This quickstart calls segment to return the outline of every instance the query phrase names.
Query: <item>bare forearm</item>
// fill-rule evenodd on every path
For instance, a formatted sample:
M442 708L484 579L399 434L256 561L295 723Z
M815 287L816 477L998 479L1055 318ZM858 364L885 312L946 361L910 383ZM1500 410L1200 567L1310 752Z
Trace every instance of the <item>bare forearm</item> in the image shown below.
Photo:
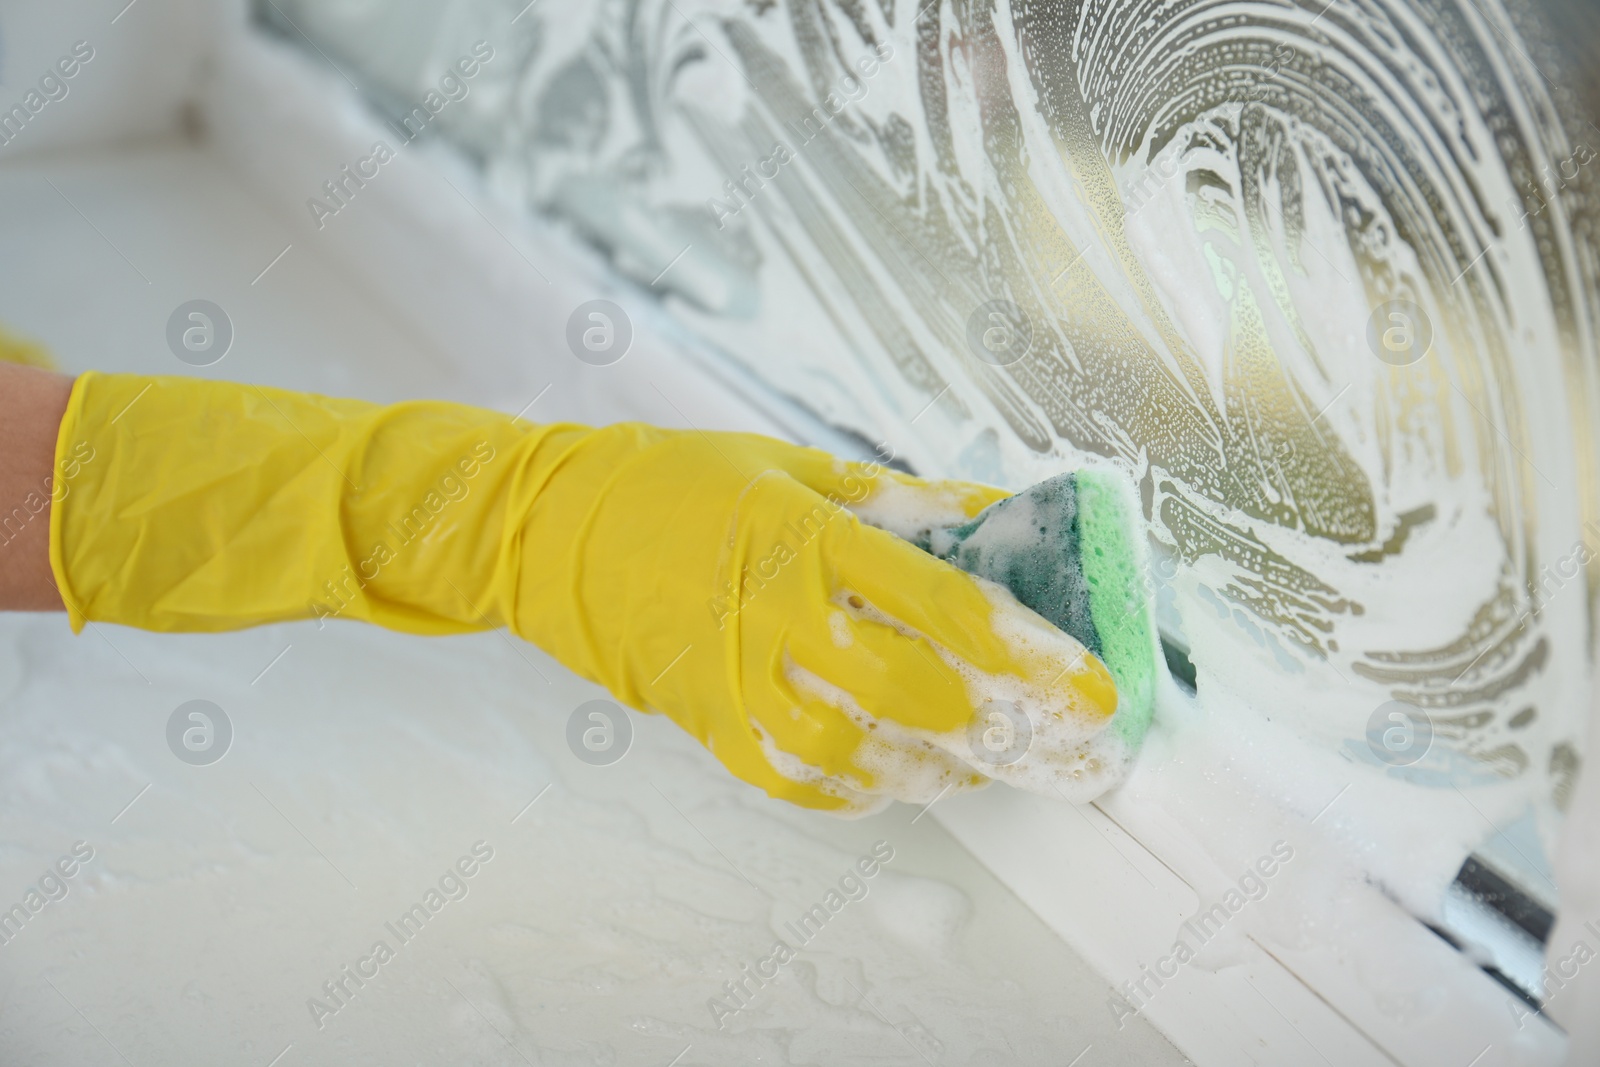
M48 552L51 499L62 494L53 462L57 433L70 393L73 379L33 368L0 363L0 610L59 611L64 608L51 576Z

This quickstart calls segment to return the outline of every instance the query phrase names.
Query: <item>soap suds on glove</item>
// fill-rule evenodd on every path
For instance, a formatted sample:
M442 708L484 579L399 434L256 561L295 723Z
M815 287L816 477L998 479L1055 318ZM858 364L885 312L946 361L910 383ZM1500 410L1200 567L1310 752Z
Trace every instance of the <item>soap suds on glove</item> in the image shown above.
M1136 581L1144 536L1130 488L1115 474L1083 472L1060 476L991 505L973 518L959 491L886 479L854 511L865 522L893 533L970 573L990 605L988 624L1018 665L1033 665L1027 676L985 671L860 596L841 590L830 625L841 648L849 617L894 630L930 650L964 692L973 716L959 729L939 732L871 716L851 695L791 661L784 669L795 690L844 712L865 737L851 759L870 780L829 783L821 771L760 738L769 761L785 778L825 787L848 801L854 814L876 809L887 797L917 804L996 780L1046 796L1082 803L1092 800L1120 782L1136 752L1152 710L1154 632L1144 587Z

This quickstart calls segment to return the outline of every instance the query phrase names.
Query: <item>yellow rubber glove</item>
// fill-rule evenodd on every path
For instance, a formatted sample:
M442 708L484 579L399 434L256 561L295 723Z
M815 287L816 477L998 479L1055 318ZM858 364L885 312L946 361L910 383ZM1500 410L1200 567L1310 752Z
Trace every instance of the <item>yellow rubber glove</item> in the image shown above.
M987 781L970 763L968 729L988 699L1027 699L1058 723L1058 755L1092 736L1116 708L1115 688L1101 662L1000 590L860 521L849 508L864 503L970 517L1004 493L959 483L929 483L755 435L669 431L636 424L533 426L498 413L439 401L382 406L229 383L88 373L77 380L58 438L58 458L89 454L51 520L51 565L75 629L92 619L163 631L219 631L284 620L348 618L427 635L505 626L638 710L666 712L737 775L775 796L814 808L860 812L886 797L928 801L942 789Z

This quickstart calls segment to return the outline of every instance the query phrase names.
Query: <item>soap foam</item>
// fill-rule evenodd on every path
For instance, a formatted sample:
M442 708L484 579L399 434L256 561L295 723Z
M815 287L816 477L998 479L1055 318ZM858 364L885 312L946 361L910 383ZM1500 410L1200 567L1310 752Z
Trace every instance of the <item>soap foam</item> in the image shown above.
M871 782L847 780L837 796L861 803L846 814L864 814L876 809L889 799L912 803L927 803L947 790L966 791L984 783L963 761L959 753L953 754L936 743L937 736L911 728L891 719L876 718L865 711L849 693L793 662L786 664L785 675L798 691L840 710L863 732L864 737L851 760L872 778ZM805 778L793 779L817 784L832 792L816 768L805 765ZM772 765L788 778L794 757L789 755L785 763ZM769 740L764 738L764 747L771 748Z
M964 506L964 496L954 487L935 482L909 484L892 477L877 480L873 491L864 501L852 505L851 509L863 522L887 531L915 544L927 546L936 530L968 522L970 517Z
M1071 679L1073 673L1087 670L1091 655L1081 643L1047 623L1000 585L975 577L992 609L990 624L1018 661L1061 665L1047 681L981 671L936 641L884 613L856 593L841 592L837 604L866 622L888 626L910 640L923 640L960 680L979 726L984 709L1013 704L1026 717L1032 737L1016 762L998 763L974 746L975 730L929 731L869 715L850 694L796 664L785 665L787 679L799 690L844 712L867 736L852 758L875 779L869 787L860 780L827 787L819 770L777 749L763 733L760 739L775 769L792 780L823 785L865 811L865 792L913 803L929 803L947 791L973 789L991 778L1037 793L1085 803L1118 783L1131 755L1126 743L1106 729L1111 721Z

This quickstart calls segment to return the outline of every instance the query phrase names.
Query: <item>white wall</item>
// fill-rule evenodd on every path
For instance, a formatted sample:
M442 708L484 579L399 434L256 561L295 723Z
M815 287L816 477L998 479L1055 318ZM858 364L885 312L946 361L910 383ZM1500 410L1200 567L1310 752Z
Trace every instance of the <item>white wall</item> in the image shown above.
M93 57L66 85L66 96L45 103L10 142L0 145L0 163L28 155L99 144L179 136L184 130L184 105L192 96L217 24L235 5L193 0L107 0L64 3L54 0L9 0L0 6L0 108L9 111L81 41L93 49Z

